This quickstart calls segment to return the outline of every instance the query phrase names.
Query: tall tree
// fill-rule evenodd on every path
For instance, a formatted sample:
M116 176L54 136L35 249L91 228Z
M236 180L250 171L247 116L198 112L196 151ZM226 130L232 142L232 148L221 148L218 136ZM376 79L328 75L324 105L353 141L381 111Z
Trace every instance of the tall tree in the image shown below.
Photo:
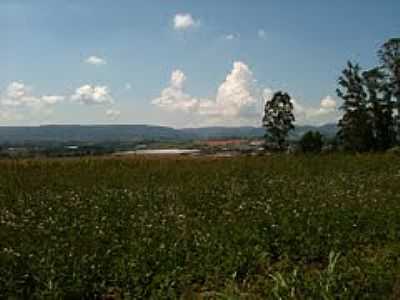
M287 144L287 139L289 131L294 129L294 124L295 118L293 112L293 104L291 101L291 97L286 93L281 92L283 91L277 91L273 96L271 100L266 102L263 121L263 125L266 130L266 136L267 140L277 145L280 150L284 149Z
M384 69L388 76L388 88L393 97L395 101L394 107L396 115L395 119L397 135L397 139L400 144L400 38L392 38L385 43L378 52L378 55L380 59Z
M394 143L395 139L395 133L393 111L393 104L391 100L391 93L388 87L385 74L383 73L381 68L375 68L363 73L363 80L367 97L367 107L369 115L369 123L371 127L373 143L372 146L373 150L378 151L389 149Z
M342 141L345 149L358 152L362 152L370 150L372 146L372 132L370 124L366 99L367 95L364 89L363 80L361 73L361 69L359 65L348 62L347 67L343 70L342 74L339 78L339 87L337 91L338 96L344 100L341 110L345 112L342 118L339 122L340 129L338 135Z

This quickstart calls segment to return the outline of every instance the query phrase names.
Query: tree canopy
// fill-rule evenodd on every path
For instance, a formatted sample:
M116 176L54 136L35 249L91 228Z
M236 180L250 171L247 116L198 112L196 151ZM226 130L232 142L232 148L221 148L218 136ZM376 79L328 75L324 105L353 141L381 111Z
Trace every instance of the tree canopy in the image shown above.
M287 138L289 131L294 129L293 123L295 119L293 112L293 103L291 102L291 98L288 94L281 91L277 91L273 96L271 100L266 102L263 121L263 125L266 130L266 138L268 142L275 144L278 148L280 150L284 149L287 144Z

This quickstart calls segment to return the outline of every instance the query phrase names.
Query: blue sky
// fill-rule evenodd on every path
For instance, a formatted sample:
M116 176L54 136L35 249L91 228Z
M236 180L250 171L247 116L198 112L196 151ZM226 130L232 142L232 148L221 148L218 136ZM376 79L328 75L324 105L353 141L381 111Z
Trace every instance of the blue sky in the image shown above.
M385 40L400 34L400 1L392 0L375 1L369 0L303 1L243 0L167 0L79 0L1 0L0 5L0 36L2 43L0 49L0 125L76 124L131 124L144 123L178 127L218 125L259 125L263 102L274 90L283 89L291 94L294 99L298 123L318 124L335 121L340 114L336 111L341 102L335 95L337 77L348 59L359 61L365 69L377 64L376 51Z

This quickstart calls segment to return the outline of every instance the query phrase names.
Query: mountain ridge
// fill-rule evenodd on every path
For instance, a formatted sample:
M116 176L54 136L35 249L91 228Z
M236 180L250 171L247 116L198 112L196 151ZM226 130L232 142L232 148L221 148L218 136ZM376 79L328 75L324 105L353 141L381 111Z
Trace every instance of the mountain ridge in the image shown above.
M70 125L54 125L28 126L0 126L0 143L49 142L91 142L98 143L103 142L126 141L161 140L161 141L176 140L220 139L229 138L258 138L264 136L265 130L261 127L244 126L240 127L224 127L222 126L178 129L166 126L146 125L100 125L84 125L72 124ZM335 135L337 131L337 124L327 124L322 126L296 126L295 130L291 133L290 137L294 139L298 138L309 130L315 130L319 131L324 135L330 137Z

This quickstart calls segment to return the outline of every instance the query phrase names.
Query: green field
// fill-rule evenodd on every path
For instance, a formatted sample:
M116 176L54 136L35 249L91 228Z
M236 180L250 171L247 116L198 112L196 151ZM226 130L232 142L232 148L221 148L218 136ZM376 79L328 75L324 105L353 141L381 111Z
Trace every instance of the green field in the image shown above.
M400 299L400 157L388 155L337 155L313 157L276 155L265 157L222 159L104 159L5 161L0 163L0 299L120 299L119 294L126 299Z

